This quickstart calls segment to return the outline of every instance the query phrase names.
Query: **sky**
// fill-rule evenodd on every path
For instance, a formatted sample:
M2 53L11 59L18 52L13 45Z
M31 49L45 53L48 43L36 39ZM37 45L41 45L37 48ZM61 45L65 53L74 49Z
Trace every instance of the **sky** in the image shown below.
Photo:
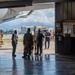
M8 29L20 29L22 25L23 26L43 26L49 28L54 28L55 26L55 9L54 8L51 8L47 9L37 10L33 11L33 13L26 18L20 18L6 22L5 22L1 24L0 23L0 28L5 29L3 30Z

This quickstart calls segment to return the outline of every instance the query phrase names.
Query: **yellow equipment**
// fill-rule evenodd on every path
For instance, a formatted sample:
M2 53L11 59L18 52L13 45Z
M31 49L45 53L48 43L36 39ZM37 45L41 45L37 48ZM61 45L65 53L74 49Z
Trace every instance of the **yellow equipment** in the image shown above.
M4 44L3 43L2 36L3 38L2 29L0 29L0 30L0 45Z

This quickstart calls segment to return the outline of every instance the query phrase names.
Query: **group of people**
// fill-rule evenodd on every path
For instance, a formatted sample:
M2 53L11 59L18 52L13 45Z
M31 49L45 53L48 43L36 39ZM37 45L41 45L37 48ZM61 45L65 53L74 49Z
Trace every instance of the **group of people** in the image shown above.
M30 32L30 28L28 28L27 33L25 33L23 38L24 52L22 58L30 58L30 56L34 47L32 46L34 46L33 43L34 45L33 36ZM45 37L45 50L46 48L49 49L50 43L50 32L49 34L48 29L45 34L45 35L42 34L40 29L38 29L38 32L36 38L36 49L37 49L36 53L37 55L41 55L42 54L43 40ZM15 52L16 52L16 48L18 41L17 31L16 29L12 35L12 48L13 46L12 55L14 57L16 57ZM46 45L48 42L48 48Z

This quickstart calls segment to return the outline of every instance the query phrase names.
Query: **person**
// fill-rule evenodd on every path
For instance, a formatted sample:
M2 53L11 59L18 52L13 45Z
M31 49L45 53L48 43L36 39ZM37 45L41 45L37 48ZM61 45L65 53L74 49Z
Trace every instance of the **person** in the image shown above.
M35 51L35 55L37 51L37 44L36 39L37 35L36 32L36 28L34 28L34 32L33 41L33 47Z
M12 52L12 56L16 57L15 53L16 51L17 44L18 40L17 31L16 29L12 35L12 45L13 49Z
M22 58L27 58L25 57L30 58L31 52L33 45L33 37L31 33L30 34L30 29L29 27L26 34L25 32L23 39L24 51L24 56L23 54Z
M40 28L38 31L37 38L37 54L41 55L42 53L42 45L44 36L43 35L41 32Z
M50 32L49 34L48 29L45 34L45 48L46 50L46 45L48 41L48 45L47 49L49 49L50 45Z
M3 43L3 38L2 40L3 37L3 33L1 29L0 32L0 41L1 39L0 44L0 48Z

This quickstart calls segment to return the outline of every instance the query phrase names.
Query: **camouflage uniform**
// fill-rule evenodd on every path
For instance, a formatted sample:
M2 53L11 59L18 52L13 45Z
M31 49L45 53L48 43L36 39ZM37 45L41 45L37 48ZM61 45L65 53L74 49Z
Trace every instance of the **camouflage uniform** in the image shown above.
M31 54L32 47L33 45L33 37L31 33L27 32L28 33L24 34L23 40L24 50L24 58L26 56L30 56Z

